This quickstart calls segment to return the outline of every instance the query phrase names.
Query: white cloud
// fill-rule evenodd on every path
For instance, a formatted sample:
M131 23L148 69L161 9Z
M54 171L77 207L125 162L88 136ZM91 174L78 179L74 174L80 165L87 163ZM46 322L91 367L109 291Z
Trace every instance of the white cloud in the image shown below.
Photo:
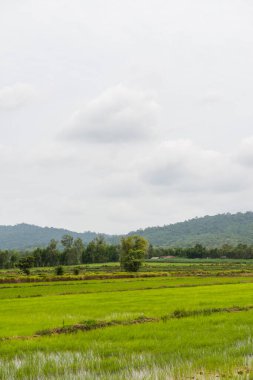
M253 167L253 136L243 139L239 146L238 152L236 158L239 163L244 166Z
M69 139L82 141L106 143L115 142L125 142L149 138L155 134L156 121L159 111L159 106L154 97L142 91L128 88L122 85L118 85L110 88L75 112L71 119L68 128L65 132L64 136Z
M189 140L177 140L175 141L168 141L161 144L156 148L151 156L147 160L143 162L144 168L142 175L144 181L154 186L165 188L167 190L185 192L203 192L208 193L213 192L222 193L235 192L244 189L248 184L247 178L241 168L232 160L230 156L217 151L206 150L198 146Z
M12 85L11 85L0 88L0 108L3 108L10 109L18 107L28 102L33 97L35 93L34 88L30 84L24 83L17 83Z
M215 105L219 103L224 100L222 96L219 92L214 90L209 90L211 91L206 92L203 96L201 100L202 104L212 106L210 105Z
M101 146L94 156L93 147L87 145L85 149L80 145L56 143L36 146L28 151L4 147L0 147L0 165L3 185L0 190L1 206L3 211L2 220L10 221L6 204L12 203L12 213L16 209L15 222L25 221L37 224L65 226L75 230L89 229L104 232L119 233L146 226L164 224L207 213L227 211L247 210L253 185L250 179L248 167L240 167L235 160L235 156L205 149L189 140L172 140L160 143L156 141L129 147L115 146L115 150L107 149L107 144ZM26 219L22 219L22 211L26 206Z

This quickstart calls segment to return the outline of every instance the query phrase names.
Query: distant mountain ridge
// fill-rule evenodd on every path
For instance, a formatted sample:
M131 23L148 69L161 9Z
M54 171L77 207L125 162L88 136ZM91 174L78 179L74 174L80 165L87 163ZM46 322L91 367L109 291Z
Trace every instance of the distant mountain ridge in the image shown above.
M83 233L79 233L65 229L50 227L39 227L39 226L22 223L12 226L0 226L0 249L20 249L20 250L38 247L46 246L52 238L53 239L60 241L63 235L68 234L76 238L80 237L84 242L88 242L95 238L98 234L88 231Z
M135 231L131 231L128 235L138 234L148 239L150 243L156 246L185 247L194 246L197 242L209 247L220 246L224 244L236 245L240 243L253 245L253 212L249 212L232 214L220 214L213 216L206 216L160 227L150 227ZM120 235L114 235L100 234L90 231L79 233L65 229L49 227L41 227L23 223L13 226L0 226L0 249L18 249L23 250L47 245L52 238L60 241L64 234L70 234L75 238L80 237L86 244L99 235L103 235L108 243L116 243L120 241Z
M208 247L216 247L221 246L224 244L236 245L241 243L244 244L253 245L253 212L249 211L244 213L239 212L235 214L226 213L213 216L207 216L191 219L186 221L168 225L161 227L149 227L145 229L132 232L129 234L135 233L146 237L153 245L177 247L191 247L198 243L202 244Z

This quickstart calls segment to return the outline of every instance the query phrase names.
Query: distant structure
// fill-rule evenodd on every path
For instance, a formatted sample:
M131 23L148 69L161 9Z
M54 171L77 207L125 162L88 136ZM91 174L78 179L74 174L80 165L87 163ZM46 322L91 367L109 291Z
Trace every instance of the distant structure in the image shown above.
M174 256L168 255L170 256L161 256L160 259L171 259L176 257Z
M170 256L165 256L155 257L151 257L150 260L157 260L164 259L168 259L177 258L174 256L168 255Z

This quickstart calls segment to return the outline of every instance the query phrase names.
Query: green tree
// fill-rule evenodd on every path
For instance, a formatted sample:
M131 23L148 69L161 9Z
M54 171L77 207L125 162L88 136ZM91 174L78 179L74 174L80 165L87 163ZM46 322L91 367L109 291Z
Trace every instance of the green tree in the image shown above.
M104 236L100 235L95 238L88 244L84 254L82 258L84 263L100 263L108 261L108 256L107 252L108 246L105 241Z
M78 239L75 239L71 248L70 253L71 251L71 255L70 262L71 260L73 264L79 264L81 261L82 256L85 249L83 242L81 238L76 238Z
M61 240L61 243L64 248L62 255L62 264L67 265L75 264L72 259L72 251L74 238L70 235L64 235Z
M7 250L5 251L0 251L0 268L7 268L8 266L9 261L10 259L10 255L8 251Z
M72 247L73 242L74 238L70 235L67 235L67 234L63 236L61 240L61 244L63 245L64 249L68 249Z
M75 265L80 263L84 250L84 245L81 239L80 238L74 239L72 236L68 235L64 235L62 238L61 242L64 248L64 250L62 256L62 264L69 265Z
M57 246L58 242L54 239L52 239L48 245L45 250L46 256L46 265L53 266L58 265L59 261L59 251L57 250Z
M154 256L156 256L155 251L155 250L152 244L149 244L148 251L148 253L147 254L149 259L153 257Z
M21 271L27 275L31 274L30 273L30 268L32 268L34 264L34 260L33 256L24 256L26 257L21 257L18 263L18 267L19 267Z
M17 252L13 252L11 255L10 259L11 267L11 268L15 268L16 264L18 263L19 257Z
M121 239L120 256L120 260L121 268L127 271L135 272L139 270L143 262L148 250L148 241L143 237L136 235L132 235L134 236L129 236Z

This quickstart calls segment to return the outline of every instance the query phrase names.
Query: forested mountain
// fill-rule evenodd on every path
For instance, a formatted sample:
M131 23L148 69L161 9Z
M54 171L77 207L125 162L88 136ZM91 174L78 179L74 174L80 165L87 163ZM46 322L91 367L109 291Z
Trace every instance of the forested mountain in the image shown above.
M138 234L147 238L151 244L158 246L185 247L194 246L197 242L209 247L214 247L226 244L237 245L238 243L253 244L253 212L245 212L247 213L228 214L221 214L213 216L207 216L186 221L161 227L151 227L131 232L127 235ZM0 226L0 249L23 249L39 247L47 245L52 238L60 241L64 234L70 234L75 238L80 237L86 244L95 238L98 234L94 232L77 233L63 229L36 226L27 224L20 224L13 226ZM120 236L102 234L109 243L116 243L120 241Z
M80 237L86 243L92 240L98 235L93 232L85 232L81 234L71 231L64 229L55 228L43 227L22 223L14 226L0 226L0 249L26 249L40 247L45 246L53 239L60 241L63 235L68 234L76 238Z
M198 243L199 243L208 247L216 247L225 244L236 245L240 243L252 245L253 243L253 212L231 214L229 213L191 219L186 221L161 227L150 227L143 230L138 230L129 234L136 233L145 237L154 245L162 246L181 247L191 247Z

